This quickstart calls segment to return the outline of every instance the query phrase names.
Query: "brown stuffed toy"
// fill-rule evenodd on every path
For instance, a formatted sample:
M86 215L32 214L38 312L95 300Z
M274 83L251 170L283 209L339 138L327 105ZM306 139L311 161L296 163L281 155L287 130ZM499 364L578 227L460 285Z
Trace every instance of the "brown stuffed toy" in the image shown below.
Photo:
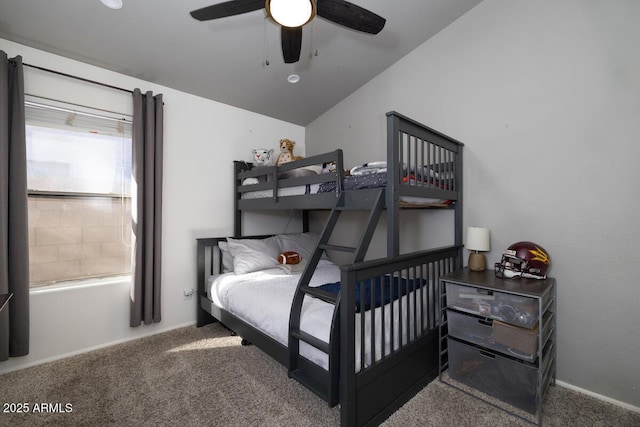
M305 157L293 155L294 146L296 142L288 139L281 139L279 145L280 153L276 162L278 166L288 162L302 159Z

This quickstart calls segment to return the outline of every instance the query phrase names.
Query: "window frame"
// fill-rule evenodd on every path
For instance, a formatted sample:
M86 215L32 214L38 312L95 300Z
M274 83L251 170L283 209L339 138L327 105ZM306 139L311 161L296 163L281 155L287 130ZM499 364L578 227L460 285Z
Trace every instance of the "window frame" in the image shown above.
M29 95L25 98L25 115L28 108L48 109L69 114L76 114L89 117L96 121L113 122L115 129L122 128L121 136L130 140L127 148L132 147L132 117L127 114L97 109L77 104L72 104ZM28 200L40 200L32 198L67 198L90 199L96 198L101 199L120 199L122 208L125 202L129 203L128 209L132 209L133 201L133 178L129 173L130 184L127 192L113 193L54 190L47 190L27 189ZM71 276L65 279L61 279L33 282L33 278L30 278L30 289L41 289L53 286L58 287L81 286L91 282L100 283L121 282L124 278L131 277L131 272L114 271L107 274L95 274L78 277ZM125 234L127 233L125 215L123 217L121 209L120 219L122 238L122 242L129 250L133 242L133 237L129 226L128 233L130 237L129 242L125 241ZM27 119L24 127L33 126L57 128L65 128L62 126L47 126L41 123L36 123ZM132 255L130 249L128 254L124 251L126 265L132 266ZM123 169L128 172L132 170L132 163ZM28 227L36 229L31 223L31 215ZM90 132L101 135L107 134L102 132ZM132 162L131 154L129 154L127 161ZM30 237L30 251L32 246ZM77 244L84 245L84 241Z

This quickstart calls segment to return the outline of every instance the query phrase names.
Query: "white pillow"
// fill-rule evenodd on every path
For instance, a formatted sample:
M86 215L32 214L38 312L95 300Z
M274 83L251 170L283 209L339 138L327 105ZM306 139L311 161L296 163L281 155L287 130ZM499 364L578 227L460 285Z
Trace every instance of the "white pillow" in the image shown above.
M284 234L276 236L277 237L281 252L291 251L296 252L301 256L303 262L307 262L311 258L316 247L320 236L316 233L310 232L306 233ZM322 258L326 258L326 253L324 253Z
M224 273L233 272L233 258L229 250L228 242L224 241L219 241L218 244L222 257L222 272Z
M277 259L280 251L277 239L273 236L265 239L239 239L227 238L228 246L230 252L233 258L233 271L237 274L243 274L277 267L278 263Z

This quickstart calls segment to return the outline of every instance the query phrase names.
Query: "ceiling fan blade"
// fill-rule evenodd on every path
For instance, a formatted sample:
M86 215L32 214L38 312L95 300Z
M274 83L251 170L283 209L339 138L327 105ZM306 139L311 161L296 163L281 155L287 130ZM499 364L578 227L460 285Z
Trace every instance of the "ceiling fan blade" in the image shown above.
M378 34L385 26L386 20L378 15L361 7L344 0L317 0L317 15L338 24L355 30L372 34Z
M294 63L299 61L302 41L302 27L291 28L282 26L281 29L281 38L282 50L285 63Z
M234 0L209 6L190 12L191 16L197 20L204 21L237 15L261 9L265 7L265 0Z

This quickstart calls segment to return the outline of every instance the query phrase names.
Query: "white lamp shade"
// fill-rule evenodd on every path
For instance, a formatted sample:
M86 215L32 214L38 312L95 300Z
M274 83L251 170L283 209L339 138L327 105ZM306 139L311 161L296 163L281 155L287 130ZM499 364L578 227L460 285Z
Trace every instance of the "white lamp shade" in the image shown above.
M490 251L490 231L488 228L478 227L467 227L466 249L474 251Z
M302 26L311 20L315 14L314 3L310 0L271 0L266 3L268 12L273 19L282 26L293 28Z

